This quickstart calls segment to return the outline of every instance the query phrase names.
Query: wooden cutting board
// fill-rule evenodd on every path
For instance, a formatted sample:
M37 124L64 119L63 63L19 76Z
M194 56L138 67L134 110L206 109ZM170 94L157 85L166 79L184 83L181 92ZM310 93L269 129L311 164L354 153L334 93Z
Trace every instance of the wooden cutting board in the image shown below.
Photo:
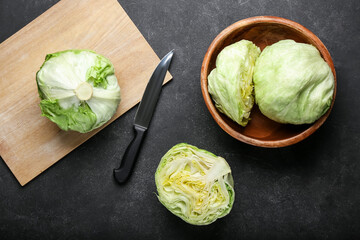
M115 115L107 124L113 121L140 101L148 80L159 61L158 57L122 8L116 0L62 0L0 45L0 155L22 186L31 180L74 149L101 130L101 128L85 134L61 131L56 125L46 118L41 116L39 105L40 100L38 95L35 76L43 62L46 54L68 49L91 49L109 58L114 65L121 90L122 98L120 105ZM169 81L172 76L168 73L164 82Z

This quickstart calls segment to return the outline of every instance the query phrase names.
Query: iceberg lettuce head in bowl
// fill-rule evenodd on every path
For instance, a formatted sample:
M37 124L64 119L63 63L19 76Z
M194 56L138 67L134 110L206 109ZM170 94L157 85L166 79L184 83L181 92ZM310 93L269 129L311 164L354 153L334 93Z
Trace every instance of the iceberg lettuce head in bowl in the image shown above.
M246 126L249 120L250 113L254 103L253 88L253 82L252 78L256 60L260 53L260 49L250 41L246 40L242 40L226 47L218 54L216 61L216 67L210 73L208 77L208 90L211 95L217 109L242 126Z
M265 48L257 60L253 78L255 86L255 98L260 110L264 115L273 120L280 123L291 124L309 124L314 122L322 116L330 108L333 96L334 86L334 77L330 67L321 56L319 51L313 46L309 44L299 43L292 40L282 40L274 44Z

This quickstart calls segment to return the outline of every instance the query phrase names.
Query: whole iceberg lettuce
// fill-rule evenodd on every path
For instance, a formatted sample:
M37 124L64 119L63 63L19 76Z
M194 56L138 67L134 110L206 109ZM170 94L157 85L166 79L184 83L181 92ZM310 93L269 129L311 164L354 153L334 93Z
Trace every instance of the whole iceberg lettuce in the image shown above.
M86 50L69 50L46 55L45 61L36 75L39 95L41 99L40 104L42 115L48 118L59 126L62 130L73 130L83 133L88 132L103 125L115 114L120 101L120 89L116 78L114 74L114 68L111 62L106 58L92 51Z
M328 64L324 61L319 52L314 46L308 44L298 43L292 40L282 40L270 46L266 47L257 59L253 77L255 92L255 98L261 112L269 118L280 123L301 124L308 124L312 123L322 116L330 107L332 100L334 88L334 76Z
M242 40L224 48L218 55L216 61L216 68L212 70L208 77L208 90L211 95L217 109L242 126L246 126L249 120L250 112L254 104L253 89L253 83L252 79L255 63L256 60L260 53L260 49L250 41L246 40Z

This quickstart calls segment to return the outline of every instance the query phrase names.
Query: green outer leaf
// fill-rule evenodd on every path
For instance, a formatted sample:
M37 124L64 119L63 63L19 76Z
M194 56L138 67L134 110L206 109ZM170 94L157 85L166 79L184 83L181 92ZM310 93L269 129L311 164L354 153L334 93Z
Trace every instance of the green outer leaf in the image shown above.
M105 89L107 88L107 84L108 84L107 80L107 76L114 74L114 68L112 64L109 60L102 56L98 55L96 61L96 65L89 68L86 74L86 78L88 82L92 82L95 88L99 86Z
M77 131L83 133L87 132L93 129L97 119L95 114L91 110L88 105L84 102L78 107L73 106L72 108L65 109L61 108L57 100L40 100L40 107L42 112L42 116L44 116L48 118L59 126L63 130L67 131L68 130L72 130Z
M171 212L175 215L179 217L188 223L195 225L207 225L215 221L219 218L223 217L230 213L235 199L234 185L233 180L231 173L230 167L223 158L217 156L212 153L207 151L185 143L181 143L172 147L162 158L156 171L155 176L155 180L157 188L159 201ZM177 207L176 204L180 204L181 201L168 202L172 200L167 199L164 193L161 176L166 166L171 163L172 160L177 157L181 158L190 155L195 155L200 158L206 157L210 159L214 159L215 163L211 169L211 171L215 169L215 173L214 178L209 178L213 181L208 183L211 187L213 183L214 185L221 181L223 181L225 185L229 200L225 208L218 209L216 213L209 216L204 215L202 220L196 219L192 219L190 215L182 214L176 211ZM227 168L223 170L222 168L216 169L216 161L220 161L219 164ZM213 172L209 171L207 177L209 177L209 174L213 174Z
M249 120L250 112L254 104L252 76L256 60L260 53L260 49L250 41L246 40L242 40L224 48L218 55L216 61L216 68L212 70L208 77L208 90L211 95L217 109L242 126L246 126Z

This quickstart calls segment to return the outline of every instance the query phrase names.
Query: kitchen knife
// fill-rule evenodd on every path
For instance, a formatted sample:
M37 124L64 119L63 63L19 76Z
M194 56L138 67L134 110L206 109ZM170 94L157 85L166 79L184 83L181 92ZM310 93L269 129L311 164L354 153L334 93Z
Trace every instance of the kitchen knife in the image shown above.
M144 136L148 128L154 111L159 97L164 79L169 66L172 59L174 50L172 50L162 59L156 68L151 77L148 83L136 113L133 127L134 127L135 136L127 148L124 154L119 168L114 169L114 176L118 183L124 183L130 176L139 150Z

